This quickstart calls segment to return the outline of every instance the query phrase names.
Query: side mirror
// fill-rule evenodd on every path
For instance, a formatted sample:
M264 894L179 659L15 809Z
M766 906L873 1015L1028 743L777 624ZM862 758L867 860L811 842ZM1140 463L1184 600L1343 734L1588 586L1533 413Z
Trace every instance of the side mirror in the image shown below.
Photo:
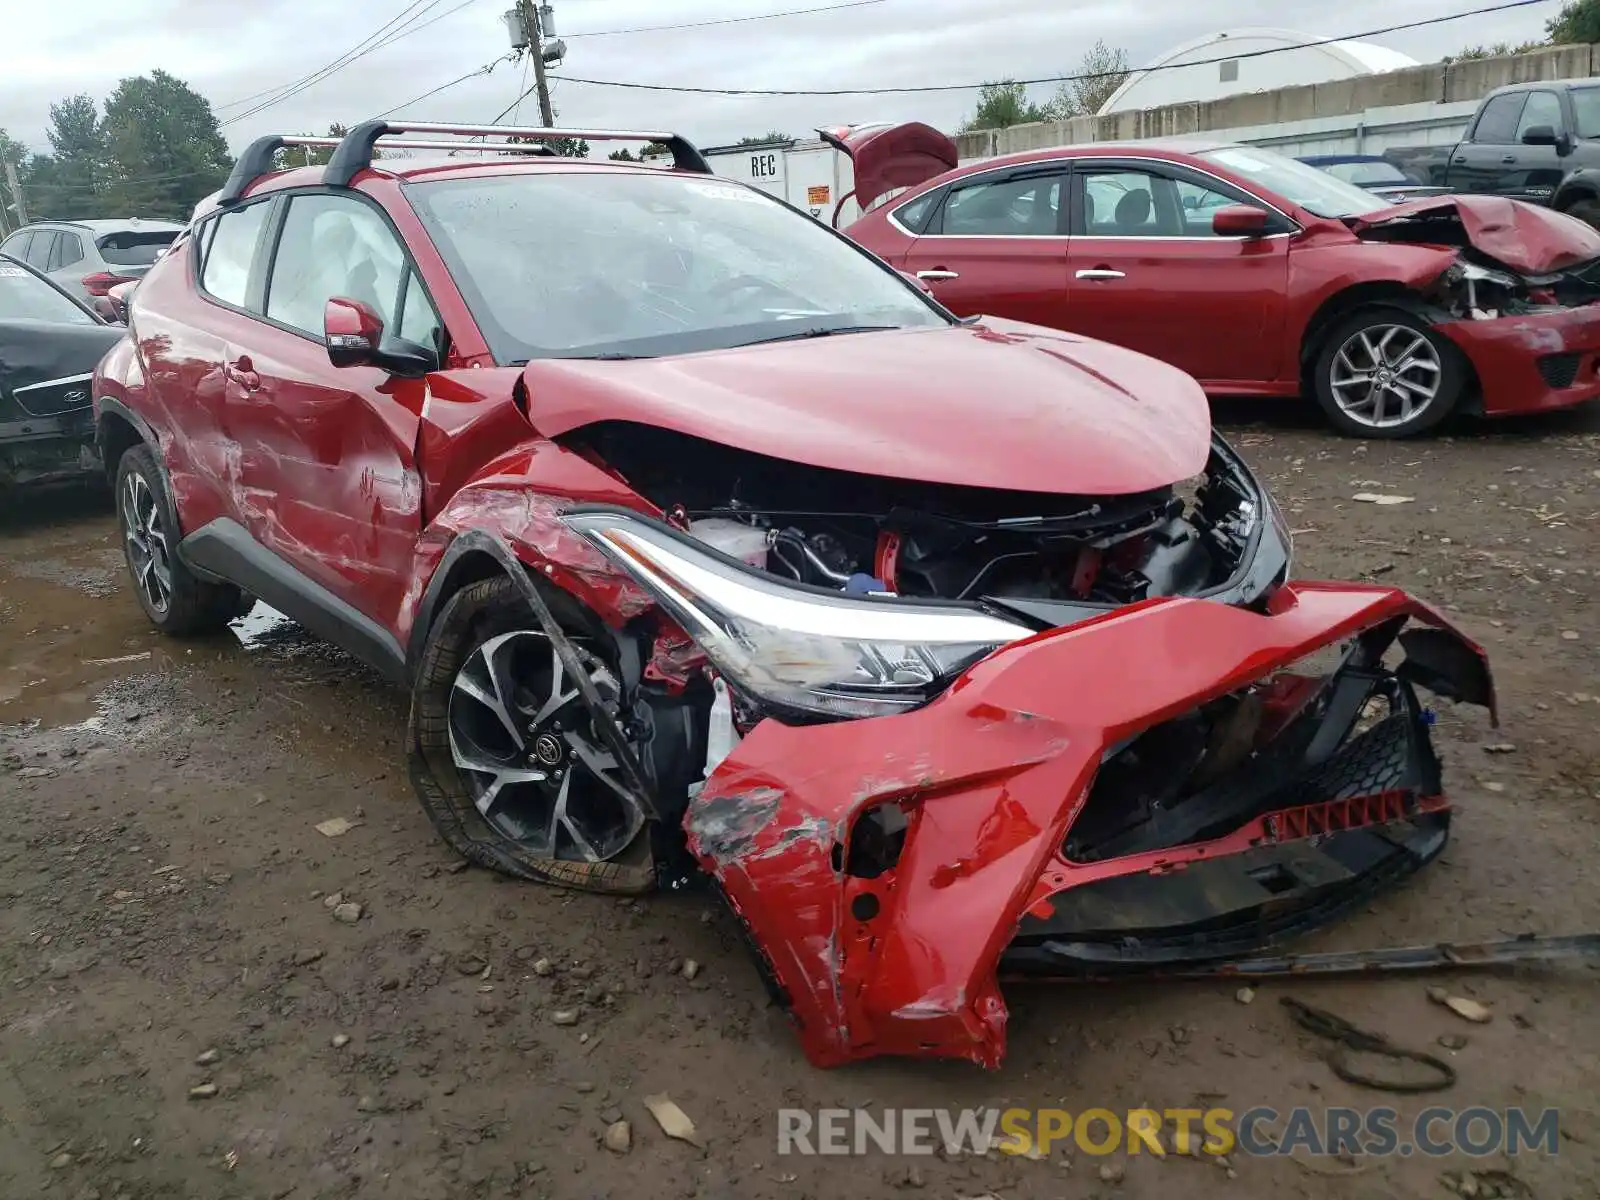
M926 294L932 294L931 288L926 281L918 276L914 273L902 270L897 272L909 283L920 291Z
M367 365L375 365L384 331L383 319L370 306L362 302L334 296L326 302L324 313L324 340L330 363L339 368Z
M1555 129L1549 125L1536 125L1528 128L1523 134L1521 140L1522 144L1533 146L1555 146L1559 143Z
M1263 236L1267 228L1269 215L1264 209L1241 204L1227 206L1217 209L1213 216L1212 223L1213 232L1218 236L1251 238Z
M1570 132L1563 131L1557 136L1556 147L1558 157L1568 157L1576 150L1576 141Z
M334 367L373 366L394 376L417 378L439 368L438 355L434 349L395 337L385 336L383 319L369 304L347 298L333 297L326 302L324 313L324 340L329 359Z

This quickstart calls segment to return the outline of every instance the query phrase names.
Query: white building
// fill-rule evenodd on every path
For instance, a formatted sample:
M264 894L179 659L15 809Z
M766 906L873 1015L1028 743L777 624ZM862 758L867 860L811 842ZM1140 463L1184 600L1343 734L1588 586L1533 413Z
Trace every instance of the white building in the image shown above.
M1280 29L1246 28L1217 33L1174 48L1130 76L1099 110L1100 115L1159 107L1182 102L1215 100L1232 95L1343 79L1420 65L1407 55L1367 42L1326 40L1315 35Z

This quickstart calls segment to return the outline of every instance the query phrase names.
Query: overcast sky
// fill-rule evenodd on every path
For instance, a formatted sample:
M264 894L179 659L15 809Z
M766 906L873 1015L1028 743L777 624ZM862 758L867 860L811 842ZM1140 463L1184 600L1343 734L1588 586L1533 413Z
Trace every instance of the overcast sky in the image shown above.
M820 125L915 118L951 130L973 106L973 92L902 96L806 97L707 97L627 91L559 81L561 75L693 85L813 88L951 83L1068 73L1097 38L1127 49L1135 66L1184 41L1233 27L1285 25L1285 12L1305 13L1287 24L1311 35L1339 35L1486 6L1493 0L1345 0L1339 5L1289 5L1280 0L1137 0L882 0L860 8L697 29L618 36L577 36L581 33L818 7L839 0L555 0L556 26L570 53L554 75L561 124L597 127L671 127L708 146L775 129L799 135ZM162 68L186 80L214 103L233 148L264 132L323 132L331 121L353 124L492 61L509 47L501 15L509 0L477 0L257 115L227 123L250 106L227 103L315 72L406 9L399 0L254 0L127 0L91 6L12 0L6 15L7 64L0 90L0 128L41 150L51 101L83 91L101 101L121 77ZM1537 39L1556 1L1372 39L1425 62L1470 44ZM403 111L416 119L489 121L521 91L522 67L501 63L490 75L469 80ZM423 21L448 12L463 0L417 0ZM524 123L537 123L537 105L529 100L519 114Z

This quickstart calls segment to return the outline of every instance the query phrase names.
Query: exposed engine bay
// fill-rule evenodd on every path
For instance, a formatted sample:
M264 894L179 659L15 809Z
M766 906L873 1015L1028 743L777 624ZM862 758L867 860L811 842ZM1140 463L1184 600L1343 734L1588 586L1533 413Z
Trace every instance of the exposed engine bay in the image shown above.
M608 465L665 512L673 525L729 556L793 582L848 592L949 600L1036 600L1119 606L1161 596L1206 594L1226 586L1241 570L1267 502L1248 472L1225 448L1213 451L1205 477L1195 481L1187 499L1179 485L1134 495L1091 496L980 489L864 475L771 458L656 428L613 422L587 427L564 440Z
M1547 313L1600 301L1600 260L1548 275L1522 276L1467 248L1425 294L1428 300L1441 306L1458 319L1490 320L1511 316Z

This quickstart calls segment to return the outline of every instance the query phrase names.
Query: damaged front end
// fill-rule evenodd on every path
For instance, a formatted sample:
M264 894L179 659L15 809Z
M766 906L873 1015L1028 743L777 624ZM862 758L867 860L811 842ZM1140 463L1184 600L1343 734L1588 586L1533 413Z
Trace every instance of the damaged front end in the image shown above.
M1428 862L1444 844L1449 816L1418 687L1467 703L1493 703L1483 656L1429 610L1392 589L1285 584L1289 540L1274 506L1220 439L1194 506L1154 506L1150 517L1092 537L1051 517L1027 522L1034 583L1008 589L1000 572L962 599L897 591L865 570L882 561L881 538L850 540L848 514L828 514L837 543L865 555L819 583L800 574L809 555L773 556L773 516L729 506L714 518L679 512L667 523L612 508L569 512L563 519L635 579L714 679L704 782L693 786L681 819L690 852L717 882L749 933L771 990L798 1024L808 1057L821 1066L884 1053L960 1057L993 1067L1003 1055L1005 1018L999 973L1080 976L1214 960L1273 943L1329 919ZM1138 595L1096 595L1095 573L1127 541L1144 564L1192 538L1209 565L1177 587L1146 568ZM993 513L965 533L982 554L998 559L1014 531ZM744 526L723 554L695 523L712 519ZM1340 660L1319 671L1295 670L1297 662L1349 640Z
M1455 260L1420 290L1424 316L1462 352L1475 374L1481 411L1492 415L1572 406L1600 395L1600 259L1600 233L1572 217L1545 208L1497 197L1451 196L1398 205L1350 222L1353 230L1362 240L1457 248Z

